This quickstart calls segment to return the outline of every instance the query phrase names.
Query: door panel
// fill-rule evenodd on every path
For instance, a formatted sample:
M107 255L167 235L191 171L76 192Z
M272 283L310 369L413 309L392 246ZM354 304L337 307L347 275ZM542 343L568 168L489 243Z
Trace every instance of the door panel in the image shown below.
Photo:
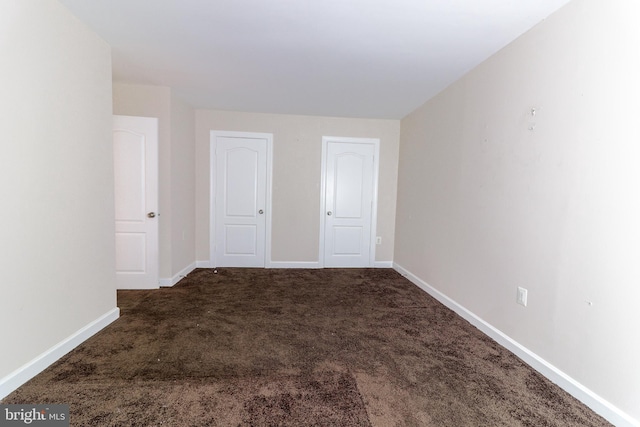
M116 232L116 270L120 273L139 273L144 274L146 270L146 246L147 244L146 233L120 232Z
M244 147L230 149L224 153L225 183L223 188L225 196L225 215L228 217L254 217L258 211L257 204L261 196L258 193L259 182L258 177L258 164L260 152Z
M324 206L326 210L323 214L324 228L324 267L367 267L373 265L373 249L372 245L373 219L376 182L376 145L372 143L348 142L337 140L326 140L324 181L325 185Z
M359 256L363 253L362 242L364 240L363 227L357 227L333 226L333 254L336 256L345 256L343 255Z
M336 154L335 161L333 183L335 187L334 192L335 196L334 205L334 218L351 218L358 219L363 217L363 204L368 195L370 201L370 196L365 193L363 186L367 183L366 174L372 171L366 167L366 157L353 153ZM335 145L332 145L330 152L335 150Z
M146 139L144 134L134 133L129 130L117 129L114 133L114 160L116 165L115 184L116 201L115 206L115 216L118 221L124 221L141 223L145 222L145 171L146 167L145 162Z
M114 116L113 137L114 161L115 219L116 275L117 289L147 289L158 288L158 220L155 216L158 203L158 188L157 119L153 118L121 116ZM150 218L151 211L155 215Z
M225 225L225 248L224 253L227 255L242 255L255 256L257 253L257 241L258 231L256 226L252 225Z
M265 267L266 219L267 162L267 139L259 137L255 138L249 137L215 135L214 145L215 155L215 207L215 230L213 250L213 262L216 267Z

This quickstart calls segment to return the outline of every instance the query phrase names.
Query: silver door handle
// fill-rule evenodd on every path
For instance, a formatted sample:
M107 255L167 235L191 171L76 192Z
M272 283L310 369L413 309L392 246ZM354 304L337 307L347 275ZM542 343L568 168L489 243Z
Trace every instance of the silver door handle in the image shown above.
M329 210L327 213L328 216L331 216L332 214L331 210L330 212Z
M258 212L259 214L263 214L264 212L261 208Z
M153 218L157 215L153 212L149 212L147 215L148 218Z

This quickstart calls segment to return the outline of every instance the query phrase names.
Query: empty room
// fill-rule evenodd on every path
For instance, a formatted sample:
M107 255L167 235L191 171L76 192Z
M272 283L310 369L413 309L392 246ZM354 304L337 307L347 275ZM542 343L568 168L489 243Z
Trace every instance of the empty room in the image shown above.
M24 425L27 415L59 409L67 425L444 426L640 426L640 312L633 306L640 297L640 126L640 25L640 3L634 0L335 1L3 0L0 4L1 121L0 178L0 288L0 425Z

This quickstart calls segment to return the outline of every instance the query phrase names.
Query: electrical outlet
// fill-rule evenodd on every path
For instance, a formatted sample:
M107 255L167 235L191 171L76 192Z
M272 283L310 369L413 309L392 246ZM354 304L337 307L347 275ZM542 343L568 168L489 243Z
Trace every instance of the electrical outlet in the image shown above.
M376 245L381 245L382 241L382 237L378 236L376 238Z
M527 296L528 292L527 289L518 286L517 291L517 303L521 305L526 307L527 305Z

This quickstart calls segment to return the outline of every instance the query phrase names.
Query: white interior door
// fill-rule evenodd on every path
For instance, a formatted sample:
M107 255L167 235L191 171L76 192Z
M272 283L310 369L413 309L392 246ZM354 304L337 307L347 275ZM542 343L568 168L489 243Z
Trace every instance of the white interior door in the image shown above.
M261 134L212 132L212 163L213 167L212 180L212 211L214 215L212 230L212 265L220 267L265 267L268 217L270 208L268 204L268 156L270 149L270 135Z
M157 208L158 204L158 119L154 118L123 116L113 116L113 135L115 187L115 219L116 273L118 289L150 289L159 287L158 228Z
M324 254L324 267L373 267L375 260L375 224L377 200L377 184L379 139L332 138L324 137L323 144L324 173L323 177L324 189L322 205L322 223L321 250Z

